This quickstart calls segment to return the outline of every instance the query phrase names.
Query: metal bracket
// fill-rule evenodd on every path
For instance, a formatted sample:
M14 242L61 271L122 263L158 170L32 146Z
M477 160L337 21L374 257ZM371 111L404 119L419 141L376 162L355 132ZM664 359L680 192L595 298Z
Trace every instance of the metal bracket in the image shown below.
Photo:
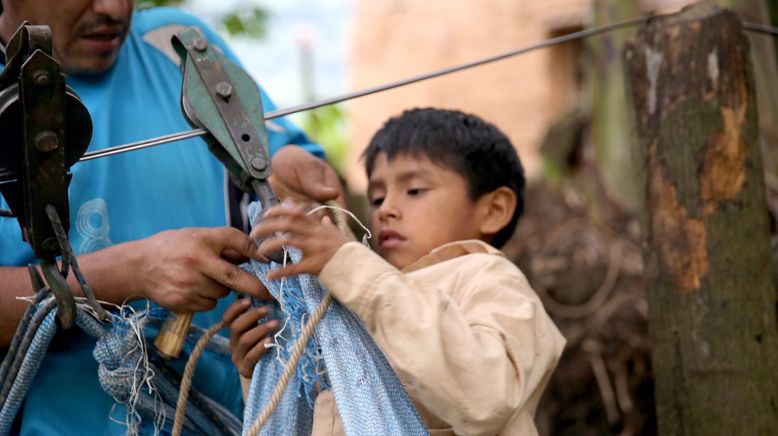
M23 121L25 142L23 151L24 169L23 188L25 225L23 229L25 238L32 246L37 257L42 258L53 257L61 253L52 227L44 210L47 205L53 205L63 218L63 226L66 230L69 226L69 205L67 189L70 181L70 175L65 163L64 128L64 111L65 89L64 77L59 73L59 67L55 60L37 49L25 63L20 76L20 93L24 117Z
M251 180L265 180L271 175L271 169L261 99L257 85L249 75L209 44L197 28L186 28L175 35L173 42L182 61L184 78L182 96L182 108L192 126L206 128L214 139L208 141L210 149L224 164L236 184L247 192L252 192Z
M61 254L54 233L44 209L47 204L53 205L62 217L65 230L69 228L69 210L67 189L70 179L69 169L85 151L91 138L91 119L87 110L72 90L68 89L57 62L51 57L51 30L46 26L23 25L14 35L8 45L8 66L0 75L0 128L4 138L0 145L0 190L17 218L24 238L32 247L37 258L51 258Z
M206 129L210 133L204 137L210 150L226 167L234 183L245 191L255 193L266 209L279 203L278 199L266 179L271 175L271 164L260 92L254 80L243 70L232 62L218 50L211 46L196 27L189 27L177 33L172 42L180 57L183 70L182 101L183 112L192 126ZM268 257L277 262L283 262L283 251L279 250Z
M24 240L28 242L39 260L45 281L57 300L57 318L61 327L67 329L73 325L76 315L76 307L73 292L66 280L71 267L84 293L100 319L107 319L108 314L99 304L82 276L67 238L69 223L68 187L71 177L69 169L83 154L91 141L92 123L87 110L72 90L67 87L59 65L52 56L51 29L47 26L35 26L24 23L12 37L7 47L8 64L0 75L0 129L3 139L0 143L0 190L19 223ZM37 272L30 270L32 285L36 292L44 286ZM61 267L57 268L57 256L61 256Z

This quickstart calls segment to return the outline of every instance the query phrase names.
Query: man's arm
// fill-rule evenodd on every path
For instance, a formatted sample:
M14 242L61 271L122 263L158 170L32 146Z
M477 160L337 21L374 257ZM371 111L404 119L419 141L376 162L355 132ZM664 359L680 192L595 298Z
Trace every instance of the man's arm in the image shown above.
M86 278L88 283L96 293L98 299L117 304L121 303L138 290L137 281L132 278L132 265L135 261L132 247L135 243L126 243L110 247L103 250L78 257L79 266ZM0 301L0 348L4 348L9 345L21 318L29 303L17 299L17 297L33 295L33 291L29 275L26 267L0 267ZM70 274L67 281L78 297L83 295L74 275Z
M182 312L195 312L209 310L216 306L216 299L223 297L232 289L260 298L268 298L267 292L256 277L240 269L236 264L244 261L255 252L254 245L247 235L233 228L192 228L162 232L142 240L124 243L78 257L78 262L86 280L99 300L119 304L131 299L148 298L166 308ZM16 300L18 296L28 296L33 293L26 267L0 267L0 349L8 346L28 303ZM83 295L72 273L67 280L77 295Z
M99 300L120 304L130 299L147 298L166 308L181 312L205 311L215 307L217 299L227 295L229 288L259 298L268 298L268 294L257 278L235 266L251 257L256 257L256 248L249 236L234 228L190 228L162 232L145 239L118 244L99 251L79 256L78 263L88 283ZM321 201L332 199L342 199L342 190L334 171L327 163L298 147L288 145L273 156L274 178L296 193ZM7 347L28 304L15 298L33 294L26 267L0 267L0 349ZM72 273L67 280L78 296L82 293Z

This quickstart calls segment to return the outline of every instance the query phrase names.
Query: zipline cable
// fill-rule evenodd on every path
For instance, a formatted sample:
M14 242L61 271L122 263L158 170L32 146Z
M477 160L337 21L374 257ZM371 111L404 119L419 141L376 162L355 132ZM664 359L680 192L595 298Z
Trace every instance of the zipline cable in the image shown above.
M270 120L284 116L317 108L381 92L472 68L527 53L532 51L557 45L567 42L581 39L641 24L657 16L651 15L607 25L578 31L552 38L536 44L473 61L433 71L380 85L374 86L308 103L292 106L288 108L265 113L264 120ZM86 161L151 147L167 143L208 134L204 128L186 131L112 147L101 150L85 153L79 162Z
M778 36L778 28L770 25L745 21L742 22L744 29L754 32L766 34L771 35Z
M491 63L527 53L532 51L594 36L641 24L659 15L651 15L602 26L578 31L552 38L536 44L473 61L433 71L380 85L374 86L308 103L292 106L288 108L265 113L264 120L270 120L284 116L309 110L385 91ZM207 134L207 130L201 128L171 134L108 148L101 150L85 153L79 162L87 161L151 147ZM763 24L744 21L743 25L745 30L778 36L778 28Z

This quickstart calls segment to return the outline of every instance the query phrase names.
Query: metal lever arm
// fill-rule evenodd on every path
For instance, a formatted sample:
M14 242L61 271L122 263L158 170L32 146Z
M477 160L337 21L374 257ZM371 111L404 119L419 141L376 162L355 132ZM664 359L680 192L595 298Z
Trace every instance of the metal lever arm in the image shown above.
M247 192L252 192L252 180L266 180L271 174L271 168L261 99L257 85L247 73L207 43L197 28L188 28L178 33L174 39L174 44L182 59L183 73L182 108L188 120L193 126L207 129L209 133L205 138L211 151L225 166L236 185Z
M271 164L264 122L264 117L259 90L255 82L247 73L210 45L196 26L179 31L173 39L173 44L180 57L183 71L182 96L182 109L188 121L193 127L206 129L208 133L204 137L209 149L225 166L232 181L244 191L256 194L265 207L277 204L278 200L267 181L271 173ZM171 318L163 326L155 342L160 353L170 357L178 357L191 321L191 314L173 313ZM274 258L283 261L283 255L280 251Z
M69 169L84 153L91 138L91 121L88 112L76 95L67 87L59 66L52 56L51 31L48 26L35 26L24 23L11 38L7 48L8 64L0 76L0 175L0 190L20 224L23 237L31 246L41 265L47 283L57 300L57 316L61 327L69 328L75 320L76 311L73 293L65 280L71 267L75 271L84 292L100 318L105 320L107 313L99 305L81 275L67 239L69 220L68 186L71 178ZM56 260L60 255L62 267L58 270ZM33 285L38 291L40 283L33 280Z

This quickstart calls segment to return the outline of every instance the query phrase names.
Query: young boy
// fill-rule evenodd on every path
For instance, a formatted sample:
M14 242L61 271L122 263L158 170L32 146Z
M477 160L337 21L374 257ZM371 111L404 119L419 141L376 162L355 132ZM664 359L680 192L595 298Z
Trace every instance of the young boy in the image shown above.
M415 108L389 120L374 136L364 154L369 183L370 219L374 235L375 252L343 235L328 219L312 218L300 207L278 207L268 210L261 224L253 230L252 237L266 237L282 231L284 235L266 240L259 250L266 253L283 245L299 246L304 255L302 262L271 271L270 279L302 273L317 275L332 296L358 315L404 384L430 431L436 434L538 434L532 419L538 402L566 343L518 268L497 251L512 234L523 209L524 176L520 161L510 141L494 126L474 116L457 111ZM242 313L245 307L232 308L229 319L242 318L243 323L233 329L233 343L256 344L273 328L255 325L260 314ZM316 401L314 431L332 432L339 422L331 394L325 390ZM233 351L233 360L249 373L261 353L257 347L244 346ZM253 318L255 327L248 329L246 320ZM258 350L250 357L246 349Z

